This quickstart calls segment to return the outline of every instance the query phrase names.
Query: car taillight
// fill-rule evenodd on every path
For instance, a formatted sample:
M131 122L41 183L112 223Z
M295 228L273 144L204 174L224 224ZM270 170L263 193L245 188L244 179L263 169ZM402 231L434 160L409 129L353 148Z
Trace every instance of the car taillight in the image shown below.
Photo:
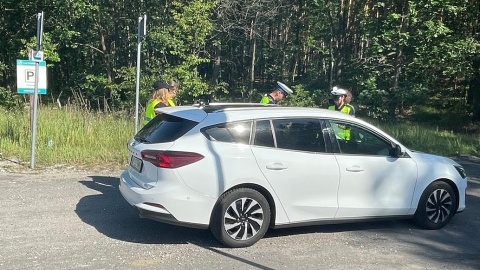
M204 158L204 156L197 153L177 151L169 151L149 150L145 150L141 152L142 159L149 162L158 167L165 168L178 168L198 161Z

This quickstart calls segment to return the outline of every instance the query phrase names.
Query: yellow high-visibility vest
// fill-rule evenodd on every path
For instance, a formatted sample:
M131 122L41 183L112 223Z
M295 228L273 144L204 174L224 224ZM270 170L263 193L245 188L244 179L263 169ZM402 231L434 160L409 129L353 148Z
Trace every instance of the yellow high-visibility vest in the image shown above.
M334 131L335 135L339 137L344 140L350 140L351 136L350 128L343 125L337 125L337 127L334 127ZM354 112L354 110L352 106L348 104L345 104L339 111L343 113L351 115L351 112ZM336 110L336 109L335 105L332 105L327 108L330 110Z
M261 100L260 103L263 104L276 104L275 100L269 95L267 94L268 95L264 95Z
M155 117L155 107L160 101L156 99L151 99L147 104L146 110L144 118L144 124L146 124Z

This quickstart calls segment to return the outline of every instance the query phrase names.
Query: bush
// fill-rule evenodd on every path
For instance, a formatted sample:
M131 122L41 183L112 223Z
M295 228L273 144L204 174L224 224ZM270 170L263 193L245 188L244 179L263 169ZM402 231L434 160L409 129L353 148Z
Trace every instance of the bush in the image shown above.
M2 87L0 87L0 107L2 107L8 110L14 109L17 108L21 108L21 98L16 94L9 90Z

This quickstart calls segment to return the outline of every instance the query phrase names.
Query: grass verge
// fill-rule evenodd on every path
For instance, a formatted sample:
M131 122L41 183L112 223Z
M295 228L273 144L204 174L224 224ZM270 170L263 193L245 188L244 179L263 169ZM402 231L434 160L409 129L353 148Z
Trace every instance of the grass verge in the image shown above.
M88 166L93 165L108 167L126 164L127 158L126 145L134 133L134 121L122 114L110 114L90 112L70 107L62 109L40 106L38 110L36 134L35 165L48 166L56 164ZM25 110L20 112L3 112L0 116L0 152L4 158L12 158L20 162L30 164L32 141L29 112Z
M56 165L80 166L93 166L106 168L124 166L128 163L126 145L134 133L134 119L121 113L113 114L90 112L73 107L59 108L47 106L40 106L38 112L35 157L35 167L40 167ZM439 127L399 120L390 122L369 121L393 136L409 148L438 155L449 156L463 154L480 155L480 134L461 134L452 130L446 130ZM4 111L0 115L0 157L16 160L25 166L29 166L31 157L31 132L28 108L15 112Z

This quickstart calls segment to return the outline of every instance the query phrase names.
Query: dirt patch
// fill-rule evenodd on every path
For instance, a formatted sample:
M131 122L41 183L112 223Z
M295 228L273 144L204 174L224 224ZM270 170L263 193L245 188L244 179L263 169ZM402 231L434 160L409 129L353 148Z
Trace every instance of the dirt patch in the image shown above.
M117 164L102 164L94 166L82 165L75 165L77 166L63 164L59 164L48 166L35 165L33 170L30 167L30 163L22 162L18 160L14 159L0 159L0 173L11 173L34 174L41 174L45 173L50 174L60 173L62 174L71 172L75 173L82 172L103 172L120 171L126 168L125 167Z

